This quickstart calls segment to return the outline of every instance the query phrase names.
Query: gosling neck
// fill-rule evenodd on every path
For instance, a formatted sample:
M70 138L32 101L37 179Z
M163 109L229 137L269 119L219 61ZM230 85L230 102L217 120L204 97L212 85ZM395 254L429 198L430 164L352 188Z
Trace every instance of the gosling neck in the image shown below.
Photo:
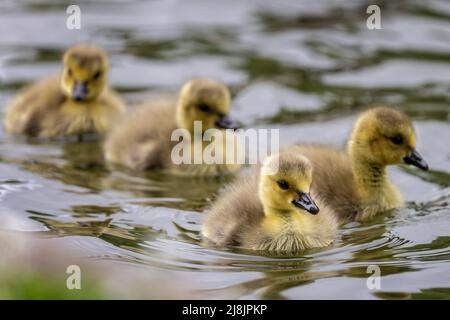
M186 113L182 103L179 98L179 100L176 106L176 124L178 128L186 129L190 132L193 131L193 128L190 128L193 126L188 126L185 120L186 118Z
M262 225L267 233L276 238L290 237L293 236L298 240L302 239L302 241L310 241L309 237L314 236L319 229L317 225L317 221L309 213L300 211L299 209L286 210L265 206L265 217ZM285 238L283 242L287 239Z
M350 145L350 153L352 164L352 169L357 191L362 197L371 199L375 198L388 186L390 182L386 172L386 166L371 159L367 156L367 149L358 147L355 143L354 145Z

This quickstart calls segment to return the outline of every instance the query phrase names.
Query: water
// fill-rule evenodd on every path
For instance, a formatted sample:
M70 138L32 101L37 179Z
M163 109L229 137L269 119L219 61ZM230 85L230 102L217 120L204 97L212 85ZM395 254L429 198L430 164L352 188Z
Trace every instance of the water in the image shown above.
M171 0L165 1L78 1L82 11L82 30L73 32L65 28L65 8L70 2L1 0L0 9L0 106L4 107L23 85L58 70L62 52L70 45L84 41L93 42L105 48L112 57L111 84L130 102L136 102L163 92L174 92L186 80L195 76L209 76L225 82L234 92L233 115L247 126L279 129L282 142L319 142L343 146L357 112L369 104L387 103L399 106L413 118L418 134L418 148L432 168L427 172L398 167L388 170L407 200L407 206L369 223L351 223L342 227L339 238L331 247L307 252L295 259L278 259L258 256L251 253L206 248L200 243L199 231L205 208L229 179L182 179L159 174L109 170L103 161L96 141L41 143L12 138L0 132L0 206L28 222L16 229L40 241L44 237L62 245L75 244L91 261L106 261L130 270L137 267L149 274L161 273L178 280L165 282L165 286L173 291L183 286L181 297L275 299L337 298L378 299L403 298L450 298L450 143L450 1L382 1L382 30L369 31L365 26L367 1L349 1L248 1ZM383 276L380 290L369 290L366 285L368 265L379 265Z

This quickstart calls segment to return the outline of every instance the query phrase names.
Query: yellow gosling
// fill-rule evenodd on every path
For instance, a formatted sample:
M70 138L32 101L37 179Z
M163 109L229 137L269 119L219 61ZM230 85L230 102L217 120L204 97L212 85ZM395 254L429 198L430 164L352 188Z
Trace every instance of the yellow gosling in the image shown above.
M259 251L263 253L278 255L290 255L297 254L306 249L325 247L332 243L336 236L338 224L335 214L310 192L313 170L311 163L307 158L297 153L283 151L282 153L267 158L260 171L257 167L249 176L243 176L236 182L227 187L210 209L202 227L202 234L205 239L219 246L226 247L230 246Z
M366 221L386 211L403 205L403 196L390 180L386 172L386 166L405 164L413 165L423 170L428 170L428 165L416 150L416 138L413 126L409 118L402 112L386 107L377 107L368 110L361 115L354 126L348 145L348 153L323 146L303 145L298 147L298 152L308 157L314 165L314 176L312 188L339 216L341 222L356 221Z
M73 135L79 136L86 133L98 133L103 134L111 129L116 121L125 111L125 107L118 95L107 87L107 77L109 66L107 55L104 51L96 47L88 45L78 45L71 48L63 55L63 73L45 79L30 86L17 96L7 108L4 123L7 132L14 134L21 134L46 138L54 138Z
M159 168L175 174L194 176L211 176L233 172L239 169L241 165L233 164L209 164L202 162L195 164L175 163L172 158L172 152L180 140L171 141L172 133L178 129L185 129L189 134L188 144L192 153L191 158L194 163L194 151L203 152L210 142L204 142L203 135L207 129L237 129L236 124L228 116L230 105L230 93L226 86L212 79L199 78L187 82L182 88L177 99L163 98L146 103L133 112L111 132L104 145L105 159L111 163L122 165L132 169L142 170ZM197 121L201 122L202 131L194 131L194 124ZM225 144L220 151L226 158L226 149Z

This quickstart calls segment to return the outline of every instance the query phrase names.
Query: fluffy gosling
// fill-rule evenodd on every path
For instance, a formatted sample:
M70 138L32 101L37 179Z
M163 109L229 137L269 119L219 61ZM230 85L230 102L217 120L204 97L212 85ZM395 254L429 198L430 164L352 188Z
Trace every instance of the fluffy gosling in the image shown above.
M190 136L186 138L190 144L192 153L204 150L206 144L203 140L203 135L206 130L215 128L220 129L236 129L238 125L228 117L230 105L230 93L226 86L212 79L199 78L190 81L183 85L177 100L167 99L160 99L143 105L136 110L111 132L104 145L104 153L107 161L133 169L142 170L159 168L176 174L194 176L212 176L236 171L240 166L236 164L207 164L203 162L196 164L174 163L171 157L172 151L179 141L171 141L171 135L177 129L186 129ZM197 132L193 126L195 121L201 122L202 132ZM203 141L198 146L195 141ZM226 148L220 151L225 154Z
M354 126L348 145L348 153L322 146L310 145L299 146L297 150L311 160L314 165L314 173L312 189L338 214L341 222L346 222L354 220L361 221L369 220L383 212L403 205L403 198L400 192L390 180L386 172L386 166L406 164L415 166L423 170L428 170L428 165L422 157L416 150L416 138L413 126L408 116L401 112L387 107L377 107L368 110L361 115Z
M325 247L332 243L336 236L338 224L335 214L318 199L310 194L313 168L309 160L300 154L286 151L267 158L260 171L257 167L249 176L243 176L236 182L227 187L210 209L202 227L202 234L205 239L219 246L230 246L243 248L276 255L295 255L306 249ZM314 202L313 198L317 201L319 205Z
M7 132L14 134L21 134L46 138L54 138L73 135L78 136L87 133L98 133L102 134L110 130L116 121L125 111L125 107L118 95L107 87L107 77L109 66L107 55L102 49L88 45L76 45L68 50L63 56L63 71L59 74L40 81L27 88L15 98L7 108L4 123Z

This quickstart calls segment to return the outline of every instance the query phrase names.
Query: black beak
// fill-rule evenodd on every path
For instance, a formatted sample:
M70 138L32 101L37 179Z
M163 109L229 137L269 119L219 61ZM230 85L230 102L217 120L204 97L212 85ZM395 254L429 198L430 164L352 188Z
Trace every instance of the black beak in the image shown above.
M300 194L299 192L299 198L294 200L293 201L292 203L297 207L305 210L314 215L318 214L319 213L319 209L311 197L312 196L308 193L301 192Z
M226 116L222 116L216 123L216 125L218 128L225 129L231 129L235 130L240 128L240 127L237 122L236 122L229 117L230 116L224 115Z
M421 169L426 171L429 168L428 165L421 155L414 149L413 148L410 155L404 158L403 159L405 163L415 166Z
M74 100L77 101L81 101L85 100L88 94L88 90L87 86L85 82L81 82L77 81L73 89L72 95Z

